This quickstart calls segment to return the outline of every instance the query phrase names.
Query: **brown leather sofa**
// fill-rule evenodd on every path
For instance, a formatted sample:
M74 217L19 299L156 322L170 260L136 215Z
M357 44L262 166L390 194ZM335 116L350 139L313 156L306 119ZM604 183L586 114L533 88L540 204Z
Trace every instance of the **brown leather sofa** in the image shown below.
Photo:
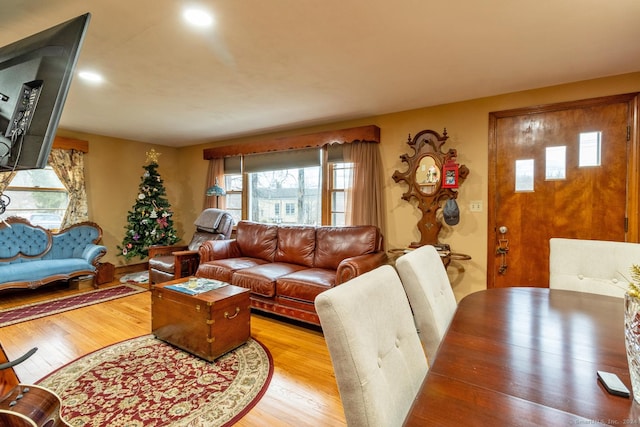
M199 246L200 262L196 276L216 279L250 289L252 307L259 310L270 312L316 325L320 324L314 305L315 297L322 292L386 263L387 257L383 247L383 238L376 226L360 226L346 227L277 225L240 221L237 226L236 239L208 241Z

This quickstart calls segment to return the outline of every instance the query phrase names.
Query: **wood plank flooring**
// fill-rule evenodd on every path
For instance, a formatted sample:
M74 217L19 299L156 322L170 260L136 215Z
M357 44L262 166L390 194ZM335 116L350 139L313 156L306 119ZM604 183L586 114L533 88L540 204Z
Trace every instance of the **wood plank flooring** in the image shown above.
M342 426L346 424L329 355L323 336L318 330L259 314L252 313L252 336L268 348L274 360L274 374L267 392L256 406L235 425L239 426ZM80 357L111 344L151 332L150 308L151 304L150 291L139 294L5 327L0 328L0 341L9 359L13 360L36 346L39 350L29 359L15 368L16 373L22 383L34 383L51 372ZM0 293L0 309L76 293L62 286L50 286L45 288ZM116 285L116 281L100 287Z

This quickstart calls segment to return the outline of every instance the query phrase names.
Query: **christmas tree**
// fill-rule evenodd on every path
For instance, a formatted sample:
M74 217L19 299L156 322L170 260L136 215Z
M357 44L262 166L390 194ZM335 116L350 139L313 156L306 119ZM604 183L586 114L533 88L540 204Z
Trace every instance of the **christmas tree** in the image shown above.
M137 199L127 218L128 223L126 235L123 240L122 246L118 246L119 251L118 255L123 256L127 259L137 256L141 258L148 256L148 248L152 245L171 245L179 241L173 226L172 214L168 200L164 197L166 194L162 179L157 171L159 153L152 149L147 155L147 165L143 166L145 170L140 184Z

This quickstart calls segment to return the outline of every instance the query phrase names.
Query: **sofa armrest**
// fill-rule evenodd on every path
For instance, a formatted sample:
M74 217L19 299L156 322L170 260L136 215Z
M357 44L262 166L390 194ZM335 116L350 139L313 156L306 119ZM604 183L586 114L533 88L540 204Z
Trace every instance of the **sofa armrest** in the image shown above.
M204 242L199 249L200 263L203 263L219 259L233 258L243 256L235 239L227 239L225 240L209 240Z
M174 255L175 263L174 261L175 277L177 278L182 277L186 274L186 275L190 275L194 274L197 269L199 262L199 255L198 250L182 250L180 251L176 251L172 253ZM186 267L186 272L182 270Z
M339 263L336 273L336 285L344 283L353 278L387 263L388 259L385 251L379 252L347 258Z
M106 246L94 244L87 244L83 251L82 256L88 263L93 265L97 267L99 259L106 254L107 250Z
M184 251L189 247L186 245L169 245L165 246L159 245L153 245L148 248L148 257L151 258L158 256L163 256L170 255L177 251Z
M177 251L171 253L178 258L188 258L199 255L198 254L198 250L181 250Z

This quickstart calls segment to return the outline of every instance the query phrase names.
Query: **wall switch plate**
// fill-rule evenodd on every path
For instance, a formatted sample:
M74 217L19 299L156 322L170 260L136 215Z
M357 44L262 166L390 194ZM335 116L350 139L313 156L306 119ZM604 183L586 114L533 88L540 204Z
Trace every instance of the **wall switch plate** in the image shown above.
M470 204L470 211L473 212L482 212L483 208L483 203L481 200L477 200L475 201L471 201Z

